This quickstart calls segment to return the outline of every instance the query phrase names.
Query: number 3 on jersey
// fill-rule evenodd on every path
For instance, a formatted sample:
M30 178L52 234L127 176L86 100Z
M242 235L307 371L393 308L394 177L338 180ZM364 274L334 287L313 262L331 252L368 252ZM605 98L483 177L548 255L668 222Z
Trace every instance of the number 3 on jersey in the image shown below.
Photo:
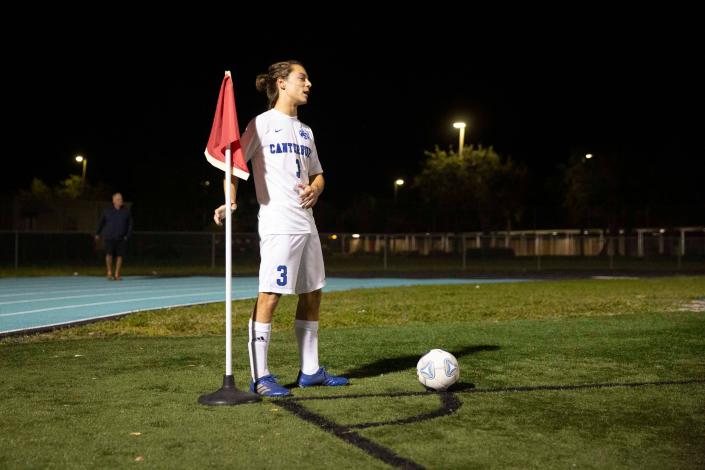
M287 266L283 265L281 265L277 267L277 271L281 273L280 278L276 280L277 285L281 286L285 286L288 282L287 277Z

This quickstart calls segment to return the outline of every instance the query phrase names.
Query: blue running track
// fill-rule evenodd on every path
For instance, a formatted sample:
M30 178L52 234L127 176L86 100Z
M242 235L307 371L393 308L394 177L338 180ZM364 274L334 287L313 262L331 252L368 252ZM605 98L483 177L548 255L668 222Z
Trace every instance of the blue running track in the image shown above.
M170 278L148 277L127 277L120 281L109 281L102 277L70 276L62 277L0 278L0 335L45 329L61 325L117 316L139 311L224 301L225 297L223 277L178 277ZM522 281L518 279L413 279L391 278L327 278L326 292L365 288L392 287L413 285L474 284ZM258 284L257 277L237 277L232 279L233 299L256 298Z

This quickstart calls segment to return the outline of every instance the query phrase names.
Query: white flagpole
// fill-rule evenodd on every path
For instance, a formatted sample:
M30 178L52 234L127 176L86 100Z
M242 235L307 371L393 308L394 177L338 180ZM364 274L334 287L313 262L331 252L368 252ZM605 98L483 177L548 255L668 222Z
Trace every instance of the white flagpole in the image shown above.
M226 370L223 379L223 386L215 392L199 396L198 403L205 405L233 405L261 401L261 397L254 393L239 390L235 385L232 368L232 243L232 222L231 199L232 193L231 189L232 177L232 156L230 144L225 148L225 253L225 282L226 332ZM213 124L220 122L217 115ZM206 150L206 157L212 158ZM230 76L230 72L226 70L226 76ZM223 87L227 84L224 78ZM221 98L223 94L223 88L221 88Z
M232 376L232 274L232 253L232 235L231 186L232 170L231 161L232 161L230 144L228 145L225 152L225 177L226 181L225 188L225 284L226 334L226 367L225 376Z

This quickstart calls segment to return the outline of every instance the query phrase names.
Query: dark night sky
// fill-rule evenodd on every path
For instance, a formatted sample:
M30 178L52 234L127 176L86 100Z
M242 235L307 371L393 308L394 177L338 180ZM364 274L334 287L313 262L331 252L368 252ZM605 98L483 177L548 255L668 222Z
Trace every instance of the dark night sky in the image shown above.
M161 196L178 201L197 193L204 178L215 182L220 175L203 157L223 70L233 71L241 130L252 117L265 110L265 97L254 90L254 78L273 62L291 57L303 61L314 85L311 100L299 112L300 119L313 127L328 183L327 198L344 204L362 192L391 198L393 178L414 176L428 148L457 146L458 132L450 126L455 119L469 122L465 142L492 145L500 152L526 164L535 178L556 173L556 167L582 148L594 153L627 150L645 165L665 168L666 185L694 184L705 159L705 108L701 34L686 26L666 32L648 23L637 28L624 23L585 26L570 24L550 29L528 26L519 30L497 22L480 29L468 23L467 32L450 34L452 15L443 22L422 28L410 27L396 32L360 24L328 32L294 32L266 37L249 36L213 50L198 32L127 39L96 31L40 41L33 52L7 70L12 84L9 95L22 152L36 158L17 159L19 169L3 182L5 194L26 186L34 175L52 184L80 170L71 158L78 153L88 156L88 180L106 182L111 189L122 190L128 200L148 200ZM685 181L674 177L677 167L689 168Z

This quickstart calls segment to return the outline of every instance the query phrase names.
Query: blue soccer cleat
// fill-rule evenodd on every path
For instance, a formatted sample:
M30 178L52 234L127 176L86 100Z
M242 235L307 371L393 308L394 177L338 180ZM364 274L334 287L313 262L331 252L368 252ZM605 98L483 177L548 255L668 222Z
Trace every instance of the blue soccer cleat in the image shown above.
M347 378L338 376L329 375L322 366L315 374L308 375L300 371L297 380L298 385L302 388L312 386L338 386L347 385L349 382Z
M266 397L282 397L291 395L291 391L277 383L276 376L270 374L259 378L255 381L250 381L250 391Z

